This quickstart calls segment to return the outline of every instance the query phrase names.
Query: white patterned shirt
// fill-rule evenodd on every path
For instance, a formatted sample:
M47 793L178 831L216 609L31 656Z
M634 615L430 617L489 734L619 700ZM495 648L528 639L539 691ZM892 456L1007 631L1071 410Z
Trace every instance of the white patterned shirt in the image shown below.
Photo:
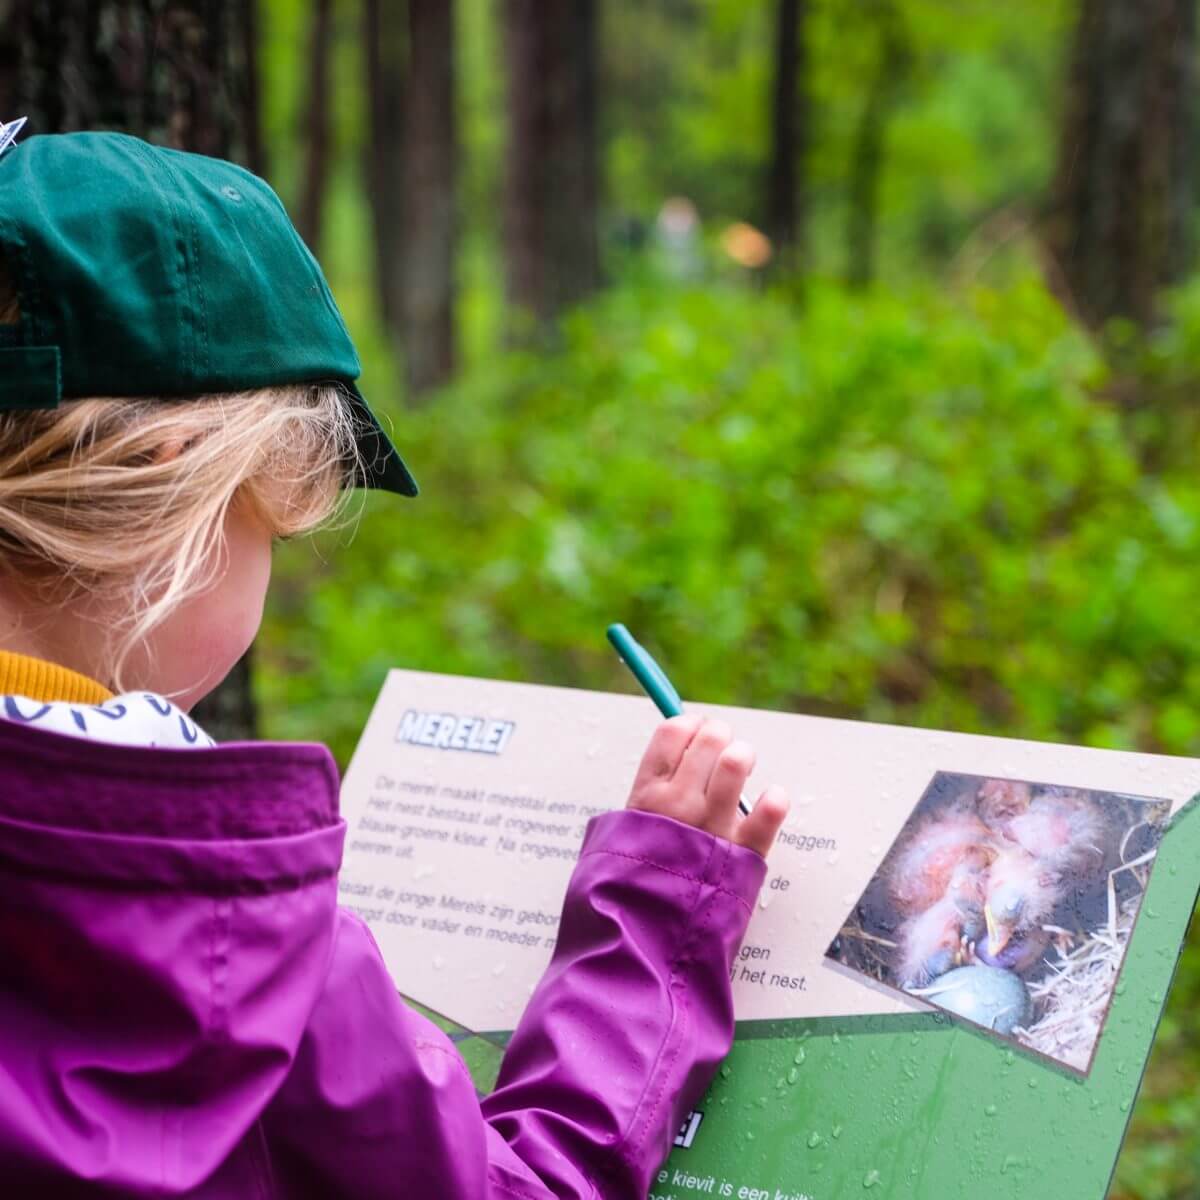
M54 701L46 702L10 694L0 695L0 719L28 725L62 734L122 745L167 748L210 748L216 745L215 741L172 702L159 695L147 691L119 695L98 705Z

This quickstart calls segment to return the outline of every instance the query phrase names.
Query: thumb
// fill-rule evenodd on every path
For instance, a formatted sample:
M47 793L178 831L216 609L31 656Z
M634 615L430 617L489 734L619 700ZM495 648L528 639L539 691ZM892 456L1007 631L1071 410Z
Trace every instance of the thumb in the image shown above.
M737 826L735 837L737 844L747 847L765 858L772 847L779 831L788 814L790 806L786 793L782 787L774 785L764 790L751 812Z

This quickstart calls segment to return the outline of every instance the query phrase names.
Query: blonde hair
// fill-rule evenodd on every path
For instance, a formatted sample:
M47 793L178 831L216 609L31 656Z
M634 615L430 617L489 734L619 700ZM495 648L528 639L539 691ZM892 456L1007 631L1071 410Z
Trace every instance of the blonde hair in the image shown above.
M120 691L122 670L136 646L186 600L204 592L219 575L226 514L234 502L247 503L278 537L305 532L328 520L338 510L348 472L358 469L354 415L338 385L295 385L182 399L94 398L71 401L51 411L0 412L0 566L47 601L60 602L88 593L123 613L102 656L109 677L101 681ZM19 321L18 296L0 258L0 324Z

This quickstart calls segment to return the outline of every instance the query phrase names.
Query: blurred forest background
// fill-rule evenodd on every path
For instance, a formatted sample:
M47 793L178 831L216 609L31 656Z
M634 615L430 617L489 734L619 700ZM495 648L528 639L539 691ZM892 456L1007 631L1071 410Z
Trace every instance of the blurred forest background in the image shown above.
M702 700L1200 756L1200 274L1195 273L1200 136L1195 0L170 0L0 0L0 116L30 115L31 131L106 126L241 160L271 180L325 268L364 358L364 386L424 487L419 502L367 496L353 525L281 550L271 608L252 660L203 716L218 729L327 740L345 762L387 668L401 666L617 690L631 685L602 638L607 622L623 618L663 657L684 694ZM1123 1200L1200 1195L1200 940L1186 951L1111 1196Z

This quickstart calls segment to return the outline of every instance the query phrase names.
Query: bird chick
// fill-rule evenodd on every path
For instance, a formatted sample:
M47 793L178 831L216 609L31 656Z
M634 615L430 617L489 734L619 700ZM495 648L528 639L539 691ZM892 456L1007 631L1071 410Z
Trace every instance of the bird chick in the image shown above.
M931 905L904 923L898 932L898 975L903 989L924 987L948 970L970 961L973 946L985 933L983 905L986 882L986 862L970 858L959 863L951 873L944 894Z
M988 778L979 785L977 810L981 818L990 826L999 830L1009 821L1029 808L1032 798L1032 786L1028 783L1021 781Z
M899 849L889 869L889 889L898 911L912 917L927 910L946 896L956 871L961 867L965 868L963 879L985 868L991 857L992 833L972 810L955 807L946 809L917 823Z
M1033 797L1028 806L1003 823L1002 830L1005 836L1039 861L1044 868L1077 881L1087 880L1100 872L1106 861L1105 845L1108 839L1108 827L1103 813L1091 799L1075 790L1051 789Z
M1021 935L1009 937L998 951L993 951L991 935L985 933L970 949L969 960L1023 974L1041 961L1050 942L1050 933L1041 928L1025 930Z
M1027 969L1039 960L1048 940L1042 926L1060 899L1062 888L1061 876L1044 862L1013 843L999 847L988 871L983 894L983 915L987 935L975 948L976 956L989 965L1000 966L1019 971Z

